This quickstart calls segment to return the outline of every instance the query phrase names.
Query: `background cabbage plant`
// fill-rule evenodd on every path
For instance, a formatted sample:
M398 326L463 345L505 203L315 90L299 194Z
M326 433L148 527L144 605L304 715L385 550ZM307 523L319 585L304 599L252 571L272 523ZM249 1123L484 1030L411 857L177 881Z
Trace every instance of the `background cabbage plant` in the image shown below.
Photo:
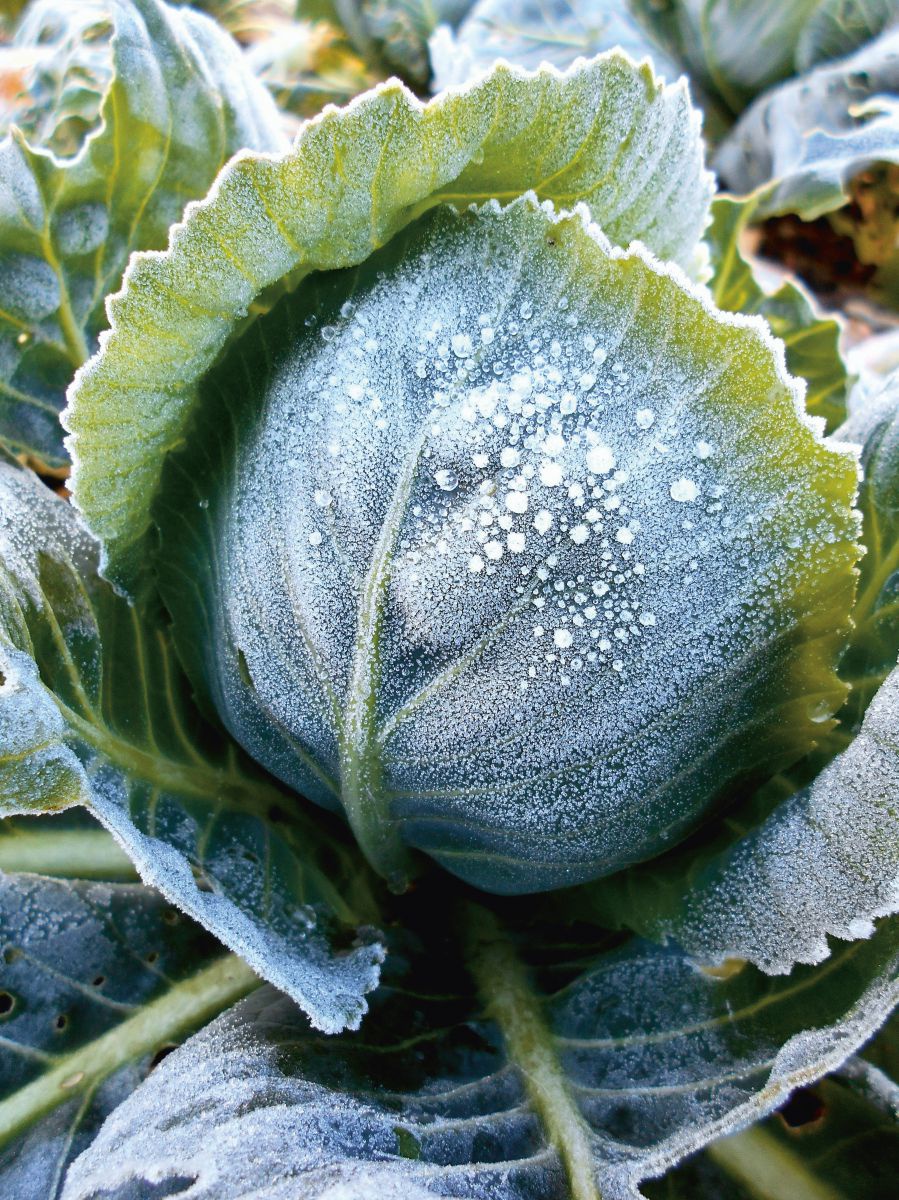
M785 213L841 213L861 174L892 162L891 4L456 5L108 0L77 7L38 1L4 8L0 209L0 1184L20 1200L456 1197L489 1200L889 1197L895 1189L899 959L898 403L889 343L869 336L858 380L847 369L847 342L885 324L886 271L868 286L865 328L822 311L805 287L755 258L751 225Z

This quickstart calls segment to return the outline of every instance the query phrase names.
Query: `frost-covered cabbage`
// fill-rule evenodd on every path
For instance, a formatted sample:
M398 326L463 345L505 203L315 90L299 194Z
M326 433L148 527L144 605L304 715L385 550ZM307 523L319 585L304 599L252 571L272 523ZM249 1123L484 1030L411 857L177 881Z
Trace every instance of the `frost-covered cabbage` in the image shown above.
M768 1126L720 1142L856 1052L897 1000L899 875L896 377L864 378L849 407L837 327L790 281L770 288L739 250L750 208L713 193L689 92L615 52L561 71L501 66L424 104L395 80L303 124L290 151L248 63L208 20L151 0L116 0L111 79L82 151L62 160L12 134L0 154L0 336L0 397L0 1192L43 1198L455 1196L486 1200L637 1200L642 1182L710 1143L695 1196L774 1160L785 1196L806 1194L819 1175ZM395 50L434 13L413 4L339 5L341 20L376 12ZM22 460L63 471L71 454L66 496L55 495ZM193 154L207 166L244 144L205 197ZM845 1079L889 1098L888 1082L855 1061ZM253 991L254 995L159 1064L175 1044ZM49 436L66 382L65 450ZM250 21L256 3L228 8L228 20ZM335 19L318 3L302 19Z

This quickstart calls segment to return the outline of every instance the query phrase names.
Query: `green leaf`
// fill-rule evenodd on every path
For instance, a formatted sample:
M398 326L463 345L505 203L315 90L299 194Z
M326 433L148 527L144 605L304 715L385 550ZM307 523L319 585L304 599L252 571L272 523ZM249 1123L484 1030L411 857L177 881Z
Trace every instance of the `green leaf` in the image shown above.
M274 103L244 66L238 50L212 21L187 9L174 10L156 0L118 0L113 8L112 77L100 110L101 127L88 137L75 157L61 159L15 130L0 146L0 435L13 450L55 467L66 462L58 416L73 372L89 357L106 322L105 298L118 288L131 251L164 246L170 225L180 218L188 201L204 195L223 163L242 147L273 151L285 145Z
M148 881L245 958L257 971L297 998L317 1027L332 1031L358 1024L365 1009L364 995L376 985L383 948L367 934L351 952L342 951L356 927L378 917L359 858L331 834L324 819L312 823L298 808L296 800L277 787L196 712L164 627L117 596L96 574L96 548L71 509L24 470L0 464L0 740L0 814L31 813L83 805L111 831Z
M0 823L0 872L25 872L57 877L126 882L135 881L138 877L131 860L112 835L82 808L73 808L57 813L39 816L5 817Z
M182 437L195 404L198 383L259 295L286 277L294 284L312 271L358 264L424 210L448 200L460 208L495 196L508 200L532 188L538 195L570 206L583 200L607 235L621 245L638 237L660 256L691 264L707 217L710 181L703 169L700 134L683 85L661 88L649 71L614 53L561 75L548 69L532 75L502 67L465 91L444 94L424 107L397 83L381 86L342 110L330 110L304 127L292 152L280 160L245 156L225 170L208 201L193 208L165 255L138 256L130 265L123 293L110 303L112 329L99 355L82 371L72 391L66 424L72 433L77 503L104 545L105 568L115 582L135 587L145 563L150 514L166 453Z
M841 208L846 202L851 181L874 163L899 163L899 106L896 101L895 57L899 46L899 31L893 30L866 45L849 58L824 65L761 96L745 113L718 151L714 162L725 186L738 193L756 192L756 217L793 212L808 220Z
M841 674L853 684L843 716L850 728L857 728L873 694L894 667L899 651L899 371L895 371L852 407L848 421L839 429L840 439L860 445L863 476L858 503L863 515L863 543L867 550L861 562L858 598L853 612L854 628L851 641L841 665Z
M235 342L202 386L194 424L164 475L155 512L162 539L157 569L184 663L238 742L295 790L346 815L372 864L398 887L417 869L407 849L423 850L460 877L492 892L536 891L584 881L655 855L709 815L720 796L801 756L846 694L833 669L854 591L856 462L817 438L762 323L724 316L643 253L614 252L581 213L560 218L533 198L462 214L439 209L358 268L311 280Z
M230 1200L266 1189L275 1194L413 1197L436 1195L496 1200L626 1200L637 1196L639 1181L658 1174L712 1138L747 1125L783 1102L793 1088L837 1065L878 1026L897 997L897 926L885 923L873 940L842 948L825 968L799 969L788 979L771 980L748 967L724 980L702 973L679 953L635 941L594 954L568 945L545 951L534 931L512 938L487 911L468 914L470 985L451 948L440 950L378 993L363 1032L324 1042L304 1029L287 1000L264 988L179 1049L112 1115L91 1147L68 1173L65 1200L126 1200L146 1181L173 1188L176 1178L189 1183L195 1200ZM246 1144L265 1145L267 1154L246 1155Z
M806 292L794 281L782 283L775 291L766 290L757 280L752 264L740 253L739 240L753 213L752 202L741 202L728 197L717 197L712 206L712 221L706 235L711 255L712 276L709 287L716 305L726 311L764 316L773 334L784 342L787 370L807 383L806 408L811 413L825 418L829 431L846 418L847 371L839 349L840 326L836 320L822 317Z
M259 981L241 961L223 953L214 939L170 907L163 898L143 886L54 881L34 875L0 875L0 1190L16 1200L56 1200L62 1193L65 1169L90 1143L105 1118L151 1071L156 1057L258 986Z

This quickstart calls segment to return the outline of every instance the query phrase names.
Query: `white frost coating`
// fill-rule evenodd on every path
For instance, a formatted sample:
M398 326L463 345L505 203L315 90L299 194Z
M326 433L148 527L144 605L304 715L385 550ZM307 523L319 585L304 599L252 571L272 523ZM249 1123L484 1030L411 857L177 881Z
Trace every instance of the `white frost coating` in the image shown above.
M433 1069L409 1072L407 1054L367 1053L347 1038L316 1046L283 999L264 988L176 1050L114 1114L68 1174L62 1200L128 1200L142 1184L183 1179L183 1200L321 1200L333 1190L354 1200L406 1183L407 1195L451 1196L473 1200L512 1200L568 1194L557 1160L532 1122L519 1076L485 1041L473 1060L468 1053L480 1022L442 1029L424 1056ZM899 998L895 938L886 938L872 962L841 964L842 1001L825 1001L832 978L784 982L782 998L768 979L729 984L708 978L678 954L636 942L598 960L547 1006L561 1070L588 1124L598 1185L604 1199L637 1200L640 1180L656 1176L713 1139L736 1131L775 1110L793 1089L835 1068L873 1033ZM368 1038L401 1045L408 1032L408 1006L396 1026L383 1006ZM809 999L816 1005L820 1028L802 1033ZM425 1010L416 1018L422 1030L435 1015ZM402 1135L416 1157L402 1159ZM483 1161L485 1138L493 1161Z
M893 671L873 700L856 739L808 787L781 805L768 820L697 878L676 919L661 922L658 928L698 957L719 962L728 958L747 958L770 973L788 973L796 962L817 963L830 955L829 936L850 940L872 936L875 918L899 912L899 743L899 669Z
M442 212L384 277L357 285L351 312L309 317L301 344L280 354L265 393L259 425L242 446L235 489L219 501L227 558L216 586L223 612L213 644L240 646L255 689L249 698L220 654L216 701L235 734L298 789L328 802L319 782L297 761L286 767L246 717L247 703L290 732L333 778L341 778L340 717L369 687L373 716L364 755L380 758L379 803L407 840L488 887L515 890L577 882L654 853L689 826L715 789L740 772L719 749L739 728L748 661L764 676L766 650L793 627L788 599L797 576L819 575L823 603L833 546L845 546L847 570L857 525L847 505L827 496L851 490L854 467L822 445L802 408L802 386L786 377L782 353L757 320L719 314L676 268L661 267L642 250L613 251L581 212L562 220L527 198L504 211L495 205L461 218ZM362 587L383 547L376 604L378 650L362 683L357 668L372 639L356 633L373 595ZM495 338L471 356L456 356L452 339L473 334L487 320ZM574 409L561 407L590 364L591 385ZM476 847L505 862L471 867L464 856ZM314 491L326 487L334 502L325 510L314 504ZM651 401L655 421L645 428L635 419ZM698 442L720 447L720 453L697 459ZM436 473L451 472L455 488L441 488Z

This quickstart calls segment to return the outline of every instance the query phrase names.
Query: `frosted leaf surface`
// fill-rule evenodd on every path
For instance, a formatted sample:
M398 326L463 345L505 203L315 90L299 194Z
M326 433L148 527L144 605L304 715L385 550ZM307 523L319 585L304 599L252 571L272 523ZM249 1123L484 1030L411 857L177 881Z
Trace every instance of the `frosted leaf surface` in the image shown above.
M738 193L761 189L756 214L760 217L792 211L809 220L845 205L850 181L873 164L899 162L899 107L895 98L899 87L899 30L892 28L848 58L825 64L761 97L747 110L716 154L715 164L725 186Z
M156 515L164 536L159 571L183 656L239 742L291 786L330 808L343 807L370 861L398 884L408 875L407 847L422 849L465 879L493 891L539 891L589 879L658 853L696 823L726 787L798 756L820 731L818 704L839 705L845 692L831 668L853 592L855 460L823 443L798 409L799 395L759 325L724 317L643 255L612 251L581 214L559 219L527 198L502 211L495 205L459 216L445 207L356 271L326 275L255 324L205 382L195 427L165 477Z
M355 927L378 918L359 857L297 811L295 802L197 714L165 629L149 612L139 615L96 575L96 547L72 511L28 472L4 464L0 466L0 782L0 815L41 812L83 804L117 837L142 876L303 1005L316 1026L331 1031L358 1024L365 1009L364 995L376 985L383 947L367 933L350 952L334 953L333 938L343 945Z
M899 788L899 749L895 742L899 723L899 671L894 671L875 697L853 742L806 788L781 804L767 820L689 878L676 910L659 913L650 930L655 936L670 936L702 960L749 959L769 972L788 973L796 962L818 963L830 954L828 936L849 940L872 936L875 918L899 911L899 820L894 807Z
M122 1049L117 1070L108 1073L88 1095L78 1084L75 1056L100 1038L120 1030L124 1022L223 954L215 939L174 910L163 897L143 886L55 881L32 875L0 875L0 996L3 1006L0 1052L0 1192L16 1200L58 1200L67 1164L89 1145L105 1118L148 1074L153 1056L168 1040L165 1032L150 1033L139 1050ZM46 1113L26 1099L25 1087L40 1088L42 1079L52 1100ZM67 1061L69 1086L63 1090L49 1081L50 1073L62 1068L65 1080ZM10 1121L14 1112L25 1123L11 1132Z
M691 109L685 84L662 87L645 68L614 52L561 73L549 68L532 74L502 66L469 88L445 93L424 106L396 82L377 87L341 110L332 109L305 125L291 153L278 159L244 155L224 170L207 202L191 207L166 253L133 259L122 294L110 301L112 332L73 386L66 418L75 465L73 481L77 502L104 547L107 575L133 590L146 583L147 536L165 454L179 440L194 409L199 382L260 293L287 276L294 285L311 271L356 265L426 209L447 200L460 207L492 197L512 198L530 190L568 206L582 200L611 240L623 246L638 238L662 258L692 265L707 217L712 181L704 169L698 113Z
M895 922L880 929L873 940L841 948L829 971L799 968L789 980L772 981L749 966L724 980L699 971L682 954L636 941L571 965L572 948L554 952L527 930L521 942L542 965L533 973L500 943L481 946L475 970L484 995L477 997L453 954L426 963L424 976L378 991L363 1033L324 1041L311 1037L285 999L263 989L173 1053L109 1119L95 1142L69 1171L63 1200L126 1200L151 1182L161 1188L180 1179L184 1200L317 1200L399 1194L465 1197L475 1200L567 1200L601 1196L610 1200L636 1200L639 1185L714 1138L755 1121L781 1104L791 1090L837 1066L878 1027L896 999L897 937ZM536 1045L544 1100L533 1092ZM525 1026L535 1040L517 1039Z
M8 446L55 467L67 461L58 417L73 373L94 351L98 334L106 325L105 297L118 288L131 251L163 247L171 224L180 218L188 201L204 195L223 164L240 148L274 152L286 146L276 108L263 86L252 77L235 44L208 18L187 8L171 8L157 0L93 0L87 5L41 5L29 10L16 48L25 54L28 37L47 70L62 72L62 80L45 79L39 68L31 142L17 130L0 142L0 436ZM88 80L72 101L70 89L55 100L52 88L64 85L66 67Z

